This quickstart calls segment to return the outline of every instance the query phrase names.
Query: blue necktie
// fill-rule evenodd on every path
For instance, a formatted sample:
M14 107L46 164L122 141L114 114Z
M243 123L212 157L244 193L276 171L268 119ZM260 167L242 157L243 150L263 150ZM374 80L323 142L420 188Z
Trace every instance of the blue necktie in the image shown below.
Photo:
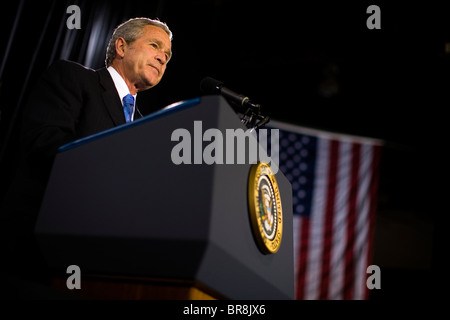
M134 106L134 98L131 94L127 94L123 99L123 105L126 122L131 122Z

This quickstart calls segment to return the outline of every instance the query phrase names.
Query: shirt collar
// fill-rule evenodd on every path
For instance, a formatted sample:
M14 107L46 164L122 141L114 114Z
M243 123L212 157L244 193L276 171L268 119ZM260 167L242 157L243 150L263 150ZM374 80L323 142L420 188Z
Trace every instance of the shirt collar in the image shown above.
M107 69L109 72L112 78L115 85L117 91L122 102L124 96L125 96L130 93L125 81L119 73L111 66L110 65ZM137 94L136 94L132 96L136 99Z

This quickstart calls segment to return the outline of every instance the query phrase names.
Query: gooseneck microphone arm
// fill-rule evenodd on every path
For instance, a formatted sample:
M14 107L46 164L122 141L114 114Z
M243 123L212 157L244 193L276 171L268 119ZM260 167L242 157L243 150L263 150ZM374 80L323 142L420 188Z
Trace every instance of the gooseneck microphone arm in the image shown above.
M243 113L241 120L247 127L252 129L256 129L264 125L270 121L270 119L268 116L264 117L261 113L261 107L259 104L255 103L246 96L244 95L238 94L224 86L223 83L210 77L205 77L200 84L200 88L203 93L208 94L221 94L231 104L239 108L238 112Z

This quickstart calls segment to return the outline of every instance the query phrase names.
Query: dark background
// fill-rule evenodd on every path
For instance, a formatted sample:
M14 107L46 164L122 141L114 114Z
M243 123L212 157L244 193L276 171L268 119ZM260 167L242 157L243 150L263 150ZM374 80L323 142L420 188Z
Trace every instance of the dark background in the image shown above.
M371 299L436 299L447 283L443 261L447 250L442 240L446 229L445 218L449 210L444 205L447 187L446 150L446 133L449 85L450 37L450 11L442 4L381 1L237 1L233 0L163 1L21 1L2 6L0 15L3 34L0 51L3 55L0 73L0 168L1 196L6 189L13 174L21 111L30 89L44 70L56 59L69 59L95 69L103 67L105 48L115 26L132 17L142 16L160 19L168 24L173 33L173 55L162 82L154 88L138 95L138 104L145 115L172 103L201 95L199 84L203 77L210 76L224 82L227 87L244 94L262 105L263 111L273 119L310 127L381 139L384 143L382 158L378 210L376 220L374 261L381 269L382 290L372 291ZM366 27L367 7L373 3L381 8L381 30L370 30ZM66 7L76 3L81 9L81 30L68 30Z

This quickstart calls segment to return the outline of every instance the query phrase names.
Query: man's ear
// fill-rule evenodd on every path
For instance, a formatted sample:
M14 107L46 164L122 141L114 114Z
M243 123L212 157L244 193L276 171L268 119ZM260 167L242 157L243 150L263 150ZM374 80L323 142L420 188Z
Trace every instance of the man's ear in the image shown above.
M116 39L115 42L116 55L120 57L121 59L124 57L127 45L126 41L124 38L120 37Z

